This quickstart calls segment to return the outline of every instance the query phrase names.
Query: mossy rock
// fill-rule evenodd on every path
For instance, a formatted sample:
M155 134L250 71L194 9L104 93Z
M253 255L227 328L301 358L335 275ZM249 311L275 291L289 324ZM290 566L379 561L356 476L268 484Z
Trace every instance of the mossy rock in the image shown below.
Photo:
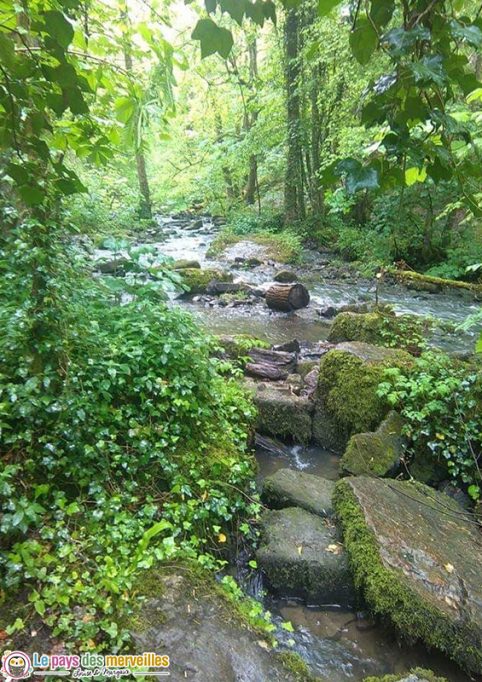
M336 529L328 520L299 508L286 508L281 510L271 510L264 513L261 519L262 529L262 542L256 553L258 564L264 572L273 588L283 596L301 597L312 603L336 603L346 605L354 604L355 597L347 559L342 546L338 541Z
M181 272L183 280L183 283L189 287L189 295L205 293L209 283L213 281L232 282L233 278L232 274L218 270L212 269L184 268Z
M389 412L389 407L384 400L377 395L378 387L382 380L386 369L392 367L410 367L414 360L406 351L384 348L359 342L341 343L335 349L330 351L321 359L315 405L315 412L313 422L313 434L315 441L324 447L340 452L344 451L351 436L357 433L365 433L376 429Z
M422 640L427 646L439 649L468 671L477 674L482 672L482 540L473 519L451 497L418 483L361 476L344 479L337 484L334 497L334 508L341 525L344 542L355 582L373 613L391 622L400 633L411 642Z
M238 334L236 335L222 335L216 336L216 341L223 350L227 357L232 360L238 360L243 357L249 357L249 351L254 348L264 348L266 349L270 347L269 343L262 340L257 337L246 334Z
M451 291L465 291L471 294L477 300L482 300L482 284L453 280L430 276L415 272L409 271L397 271L393 274L398 281L413 290L432 293L437 293L446 290Z
M135 607L136 615L127 625L131 632L134 651L158 651L161 643L161 652L170 655L170 679L181 680L188 678L194 682L216 682L238 679L266 682L312 682L308 672L303 676L301 667L296 671L272 649L272 638L268 633L255 627L242 600L232 597L215 581L213 576L192 562L170 563L169 567L161 565L154 569L140 574L130 601Z
M201 269L201 264L196 260L180 259L175 261L170 267L175 270L196 269Z
M316 475L297 470L285 468L277 471L263 480L262 499L268 507L278 509L289 507L298 507L323 517L332 516L332 497L335 485L334 481L329 480Z
M286 438L298 443L304 444L310 442L312 438L312 418L314 405L308 398L295 395L288 384L277 386L261 383L248 382L247 384L254 393L253 398L258 411L256 430L264 435Z
M402 435L403 420L397 412L391 412L383 421L375 432L362 433L353 435L348 442L347 448L340 461L340 469L343 474L359 475L364 474L370 474L383 477L393 475L398 469L404 449L404 441Z
M395 347L404 348L419 353L425 337L433 326L433 321L428 318L423 318L413 315L396 315L390 310L378 310L364 313L347 311L339 313L335 318L329 333L328 340L333 343L337 343L349 341L358 341L388 347Z
M363 682L449 682L444 678L436 675L430 670L420 668L416 668L411 670L408 674L392 674L381 677L368 677L363 680Z

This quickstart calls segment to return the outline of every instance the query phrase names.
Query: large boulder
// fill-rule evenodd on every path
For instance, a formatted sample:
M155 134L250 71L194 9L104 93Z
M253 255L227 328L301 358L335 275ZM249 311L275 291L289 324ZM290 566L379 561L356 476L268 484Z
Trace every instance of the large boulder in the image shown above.
M334 499L335 511L342 527L344 541L355 582L374 613L390 621L409 641L423 640L428 646L440 649L469 671L478 674L482 674L482 537L473 517L468 514L451 498L422 484L408 481L386 480L363 476L346 478L337 484Z
M169 679L177 682L187 679L197 682L214 682L229 681L246 682L297 681L301 679L286 667L283 657L273 652L266 640L246 624L246 618L231 605L210 577L200 575L198 567L180 566L177 570L152 572L146 575L136 591L135 615L130 624L134 645L134 651L153 651L170 655Z
M312 437L312 418L314 406L313 402L306 397L301 397L295 394L288 383L274 384L247 382L248 387L252 389L254 402L258 411L256 430L261 434L289 439L299 443L308 443Z
M263 501L271 508L279 509L287 507L300 507L310 512L325 517L332 515L332 498L336 482L315 475L292 469L284 468L265 478L263 482L262 495Z
M410 366L414 360L409 354L401 350L390 349L359 342L342 343L322 357L316 393L313 433L315 441L323 447L340 452L344 451L351 436L357 433L362 433L375 430L388 413L389 407L384 400L377 395L378 386L383 379L385 370L391 367L403 367Z
M258 564L264 572L273 588L284 596L295 596L302 597L311 603L325 603L352 604L354 600L353 584L351 579L346 556L342 546L338 541L335 527L327 520L299 508L288 508L280 510L269 510L262 515L262 543L256 553Z
M183 279L183 283L189 287L189 294L192 295L205 293L210 283L214 281L223 282L232 282L233 277L231 273L229 273L214 269L186 268L180 271Z
M350 439L344 454L340 461L340 469L343 474L359 475L364 474L370 474L384 477L393 475L399 467L404 450L404 441L402 434L403 420L399 414L392 410L375 432L361 433L353 435Z

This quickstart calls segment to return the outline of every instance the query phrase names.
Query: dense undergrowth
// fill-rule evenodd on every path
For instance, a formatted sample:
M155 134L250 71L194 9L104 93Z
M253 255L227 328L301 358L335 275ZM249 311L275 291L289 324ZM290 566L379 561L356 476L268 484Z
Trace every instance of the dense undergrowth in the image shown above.
M246 448L253 411L251 404L232 377L231 367L213 358L211 342L202 334L190 317L179 309L169 310L150 288L130 303L117 306L109 290L85 277L72 278L72 257L59 246L55 253L55 271L46 284L53 306L54 328L62 327L62 337L41 333L32 347L28 265L32 257L26 243L21 261L18 239L13 253L5 244L1 254L2 276L8 268L12 254L17 257L16 289L11 277L3 276L0 334L0 416L2 468L0 486L2 505L1 543L4 599L2 625L11 634L20 632L38 615L50 628L54 636L65 638L71 646L120 648L129 634L119 625L129 605L129 592L139 572L159 561L181 555L193 558L205 567L219 567L226 558L226 549L236 533L250 534L247 522L259 509L253 493L253 461Z

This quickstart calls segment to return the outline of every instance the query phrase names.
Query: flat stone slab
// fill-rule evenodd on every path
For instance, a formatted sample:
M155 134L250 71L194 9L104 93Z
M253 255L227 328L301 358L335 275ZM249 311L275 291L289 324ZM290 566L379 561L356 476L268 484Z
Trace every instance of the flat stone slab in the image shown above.
M298 507L323 517L332 516L332 498L336 482L318 476L293 469L284 468L279 470L264 479L262 493L262 499L269 507L277 509L289 507Z
M247 380L244 384L252 391L254 403L258 409L258 415L256 428L258 432L265 435L291 439L295 442L302 443L308 443L312 436L312 417L314 405L308 398L297 396L288 383L277 383L279 384L257 383Z
M263 543L256 553L258 564L265 573L274 589L283 596L298 596L313 604L352 604L354 600L354 593L346 555L336 533L335 526L327 520L299 508L288 508L280 510L266 511L262 518L262 535Z
M403 635L412 640L423 639L427 645L438 648L473 673L482 674L482 536L474 518L448 496L420 483L381 479L362 476L344 479L336 485L334 507L342 526L345 544L356 583L360 586L368 603L376 613L390 619Z
M149 576L150 584L146 601L138 604L139 615L134 617L131 629L136 651L153 651L170 655L169 681L181 682L187 679L196 682L296 682L299 678L289 671L261 635L251 630L241 618L209 581L204 583L190 577L190 571L179 570L179 572L155 577ZM141 584L139 594L143 594Z

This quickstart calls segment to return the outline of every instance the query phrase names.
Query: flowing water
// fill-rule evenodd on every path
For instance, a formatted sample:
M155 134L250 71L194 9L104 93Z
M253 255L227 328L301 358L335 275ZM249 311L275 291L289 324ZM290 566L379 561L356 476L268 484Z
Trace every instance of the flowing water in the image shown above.
M330 322L319 317L318 310L331 306L338 307L349 304L374 302L374 281L355 279L334 280L324 277L324 271L329 263L329 255L306 250L303 261L307 264L300 267L299 271L310 291L311 301L308 308L289 315L272 312L264 306L243 306L230 308L210 307L202 303L181 302L199 317L201 324L214 333L244 333L253 334L271 343L282 343L294 338L312 341L327 339ZM209 217L202 218L202 226L194 231L191 224L168 217L159 217L159 228L149 238L162 254L177 259L198 260L203 267L230 269L235 280L262 286L271 281L276 270L275 263L264 263L257 267L246 269L238 260L256 255L248 239L221 259L209 259L206 254L210 244L219 229ZM401 286L385 283L380 288L380 301L392 305L395 312L429 316L441 321L458 325L480 309L480 303L475 302L464 290L441 294L433 294L411 291ZM447 350L456 351L472 350L479 330L474 328L469 332L436 332L432 343Z
M261 576L255 573L245 584L247 591L262 600L273 615L275 622L290 621L295 629L294 633L279 630L277 636L283 646L300 654L315 674L331 682L361 681L367 676L404 673L417 666L430 669L452 682L467 682L471 679L446 658L437 652L429 652L423 645L409 646L398 641L393 629L372 623L361 613L334 605L306 605L298 600L279 598L265 593ZM257 445L256 456L259 467L258 483L280 468L294 468L334 480L339 478L338 468L339 456L317 447L288 446L270 439L261 439L263 445Z
M252 594L263 599L278 623L288 620L295 626L295 633L280 631L286 647L299 653L310 666L314 673L331 682L360 681L366 676L405 672L416 666L431 668L437 674L445 676L450 682L466 682L471 679L444 657L421 646L410 647L399 643L392 630L370 622L361 614L332 605L309 605L264 594L260 573L245 573L245 587ZM311 302L309 308L290 315L271 312L266 306L212 307L202 302L190 302L180 298L175 301L193 312L210 332L223 334L250 333L273 343L281 343L294 339L314 341L327 339L330 323L317 314L318 308L373 301L373 282L352 280L334 281L323 276L328 257L307 251L308 269L303 278L310 290ZM203 267L229 268L235 279L259 286L272 280L276 267L273 262L245 270L238 258L249 258L256 254L248 244L232 252L232 257L221 260L207 259L206 252L218 229L210 218L202 218L202 224L194 228L194 219L159 217L157 227L148 237L148 241L156 246L161 254L177 259L198 260ZM408 291L404 288L386 284L380 291L381 302L392 304L396 312L431 316L443 321L459 324L480 308L478 304L457 293L432 295ZM258 484L266 476L283 467L295 468L333 480L338 479L338 456L316 447L288 446L265 439L264 447L257 447L259 470ZM478 329L471 333L441 334L433 339L433 343L450 350L472 350ZM109 257L109 252L101 250L95 256Z

